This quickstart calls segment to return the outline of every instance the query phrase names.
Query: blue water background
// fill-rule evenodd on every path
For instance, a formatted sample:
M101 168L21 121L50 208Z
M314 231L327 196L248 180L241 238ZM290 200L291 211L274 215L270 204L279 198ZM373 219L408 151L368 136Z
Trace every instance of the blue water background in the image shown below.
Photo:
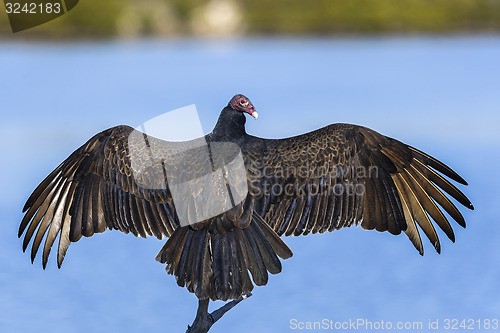
M247 120L247 131L256 136L278 138L300 134L338 121L363 125L421 149L450 165L469 182L469 187L459 186L477 207L474 212L461 208L469 226L464 230L452 221L457 239L454 245L439 231L443 253L438 256L425 238L425 255L420 257L404 234L398 236L353 228L326 234L286 239L295 255L283 263L283 273L270 277L268 286L255 288L254 295L229 313L210 330L214 332L291 332L290 320L305 321L332 320L336 322L363 319L374 322L422 322L426 332L429 320L470 319L500 318L500 220L499 216L500 112L500 37L410 37L339 39L164 40L66 43L1 42L0 47L0 176L0 332L183 332L195 315L197 299L178 285L153 258L164 243L154 238L140 239L111 230L71 245L61 271L52 256L43 272L40 257L31 265L28 253L22 254L22 241L16 237L23 204L36 185L74 150L99 131L120 124L136 125L167 111L196 103L205 133L211 130L221 109L235 93L244 93L252 100L259 113L259 120Z

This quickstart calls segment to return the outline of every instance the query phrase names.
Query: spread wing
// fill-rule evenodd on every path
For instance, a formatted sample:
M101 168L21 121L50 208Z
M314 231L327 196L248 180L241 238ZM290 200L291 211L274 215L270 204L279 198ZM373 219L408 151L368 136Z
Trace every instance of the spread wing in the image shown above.
M70 243L78 241L82 236L88 237L101 232L108 228L144 237L151 234L160 239L164 236L170 236L179 225L162 165L157 163L151 163L151 150L164 151L163 155L174 156L178 150L176 144L149 137L127 126L118 126L104 131L96 135L74 152L43 180L28 199L23 209L25 215L19 227L19 238L24 232L23 251L34 237L30 256L33 261L46 233L42 262L45 267L52 246L59 235L57 262L60 267ZM131 154L136 155L135 159L131 159Z
M256 198L255 209L279 235L302 235L333 230L360 224L363 228L399 234L403 230L422 255L423 248L417 224L440 253L440 244L432 221L440 227L453 242L454 232L443 211L447 212L458 224L465 227L464 217L446 195L451 196L467 208L474 209L465 195L448 180L443 175L461 184L467 185L466 181L442 162L412 147L364 127L346 124L334 124L319 130L288 139L272 140L249 137L242 148L244 155L251 194Z

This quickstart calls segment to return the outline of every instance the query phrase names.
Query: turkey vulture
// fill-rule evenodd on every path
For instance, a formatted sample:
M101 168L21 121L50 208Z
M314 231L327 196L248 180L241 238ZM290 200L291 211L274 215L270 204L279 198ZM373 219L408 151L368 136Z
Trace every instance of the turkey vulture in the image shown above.
M233 97L221 113L213 132L194 141L178 142L164 141L147 135L127 126L112 127L96 135L74 152L40 183L28 199L23 209L25 215L19 227L19 238L24 232L23 251L33 238L31 256L32 263L46 234L41 263L45 269L51 248L58 237L57 263L60 268L70 243L111 228L143 237L168 238L155 259L166 265L166 273L174 275L179 286L184 286L201 300L222 300L237 299L251 291L255 285L266 285L269 273L274 274L281 272L281 259L292 257L292 252L280 237L321 233L355 225L396 234L404 232L418 251L424 254L419 227L439 254L440 244L432 219L453 242L453 230L443 210L460 225L465 227L464 218L448 196L470 209L474 208L466 196L445 177L464 185L466 181L445 164L417 149L364 127L348 124L333 124L309 133L285 139L264 139L249 135L245 131L245 112L257 119L257 112L248 98L240 94ZM202 192L211 181L191 193L184 191L180 200L174 196L173 185L187 180L196 182L215 170L223 170L237 156L241 156L244 180L236 175L237 188L229 186L227 171L218 181L216 189L226 189L238 198L228 209L206 216L199 212L199 207L191 202L195 197L210 206L213 194ZM164 171L169 167L185 177L182 181ZM162 156L159 163L150 163L156 153ZM186 223L182 223L181 215L195 216ZM182 214L176 207L188 207ZM137 163L145 165L134 167L133 154ZM209 146L209 155L203 154ZM130 140L135 136L142 140Z

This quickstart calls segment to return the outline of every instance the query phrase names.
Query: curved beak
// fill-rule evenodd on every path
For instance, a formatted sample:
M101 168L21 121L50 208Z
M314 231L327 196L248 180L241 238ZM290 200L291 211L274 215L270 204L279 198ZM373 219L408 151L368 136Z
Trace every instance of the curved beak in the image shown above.
M253 106L246 112L256 119L258 118L258 114L255 110Z

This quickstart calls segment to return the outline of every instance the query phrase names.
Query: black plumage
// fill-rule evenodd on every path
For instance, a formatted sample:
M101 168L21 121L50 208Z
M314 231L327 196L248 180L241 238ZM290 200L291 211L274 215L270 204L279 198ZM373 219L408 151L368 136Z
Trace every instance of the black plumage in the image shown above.
M440 243L432 221L440 227L451 240L455 240L453 230L442 210L449 214L458 224L465 227L464 219L447 194L469 209L474 208L465 195L447 179L466 185L465 180L443 163L414 148L364 127L347 124L334 124L309 133L286 139L274 140L258 138L247 134L245 130L245 113L258 117L251 103L244 95L236 95L222 111L214 130L205 137L187 143L169 142L148 136L127 126L113 127L96 135L73 153L42 181L28 199L23 210L25 214L19 228L19 238L24 234L23 251L33 239L31 257L33 262L46 234L41 263L45 269L51 248L58 237L57 262L60 268L70 243L103 231L108 228L143 237L169 238L155 258L166 265L166 271L176 277L177 282L201 299L235 299L252 290L254 285L266 285L269 273L274 274L281 272L281 259L292 257L292 252L280 237L321 233L355 225L396 234L404 231L417 250L424 254L419 227L440 253ZM192 179L220 168L238 154L242 155L248 190L241 202L225 212L190 225L181 226L170 187L182 178ZM180 179L168 178L165 172L166 167L177 169ZM204 160L200 149L207 149L200 142L207 143L210 149L210 162ZM139 173L130 158L132 153L140 157ZM145 139L145 145L136 145L129 139L134 136ZM194 203L188 202L189 214L198 214ZM146 164L155 158L154 154L162 155L161 163ZM197 193L185 193L185 199L189 202Z

